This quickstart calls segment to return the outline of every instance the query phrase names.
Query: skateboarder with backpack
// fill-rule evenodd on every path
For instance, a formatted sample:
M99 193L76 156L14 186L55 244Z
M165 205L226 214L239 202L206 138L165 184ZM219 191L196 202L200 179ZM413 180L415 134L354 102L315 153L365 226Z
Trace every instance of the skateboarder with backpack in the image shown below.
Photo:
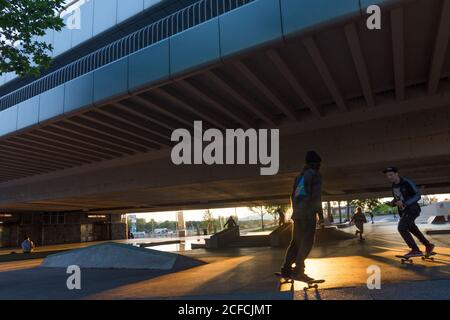
M313 246L316 229L317 217L317 213L319 216L319 223L323 224L322 195L322 181L320 173L321 157L314 151L308 151L305 158L305 165L301 173L295 179L291 195L291 202L293 210L292 218L293 222L293 226L292 239L289 247L287 250L285 260L280 273L281 277L288 279L292 279L309 283L314 280L305 274L305 261L309 254Z
M425 256L432 256L435 245L428 241L419 229L415 223L415 219L420 215L421 209L418 202L421 198L421 195L419 190L413 181L407 178L400 176L397 167L389 167L382 171L392 184L392 194L394 198L392 201L387 204L393 207L397 207L400 218L398 225L398 231L408 246L412 250L403 257L407 258L416 257L424 255L420 250L412 236L413 235L425 246Z

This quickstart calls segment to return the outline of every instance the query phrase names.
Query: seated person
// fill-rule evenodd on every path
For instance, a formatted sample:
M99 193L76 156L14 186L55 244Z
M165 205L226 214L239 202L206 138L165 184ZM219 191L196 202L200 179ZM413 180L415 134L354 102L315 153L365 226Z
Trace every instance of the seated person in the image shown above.
M29 237L25 237L25 238L21 245L24 254L25 253L31 253L34 249L34 244L30 239Z

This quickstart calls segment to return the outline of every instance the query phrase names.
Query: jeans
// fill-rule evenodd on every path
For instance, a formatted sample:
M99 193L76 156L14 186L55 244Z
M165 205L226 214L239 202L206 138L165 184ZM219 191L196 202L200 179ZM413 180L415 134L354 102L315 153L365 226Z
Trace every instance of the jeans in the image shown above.
M418 214L409 214L406 211L402 216L399 222L398 226L398 230L400 234L408 246L413 250L419 250L418 246L412 236L413 235L418 238L423 245L428 246L430 243L425 237L419 229L415 223L415 220L418 216Z
M287 250L284 264L282 269L290 273L293 263L296 263L295 273L300 274L304 273L305 266L304 262L308 256L313 246L316 229L316 219L309 218L305 219L294 219L294 223L293 227L292 238L289 248Z

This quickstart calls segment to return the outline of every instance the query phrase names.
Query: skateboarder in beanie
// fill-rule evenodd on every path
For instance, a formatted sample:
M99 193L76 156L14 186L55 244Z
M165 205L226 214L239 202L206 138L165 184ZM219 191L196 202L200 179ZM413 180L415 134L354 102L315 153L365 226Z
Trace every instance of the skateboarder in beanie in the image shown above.
M306 163L303 170L295 179L291 196L291 201L293 210L292 219L294 222L291 242L286 254L285 261L281 269L281 277L288 278L308 282L313 280L304 273L305 265L305 261L313 246L316 229L317 214L319 214L319 220L322 225L323 221L323 216L321 195L322 191L320 170L321 160L320 156L314 151L308 151L305 158ZM292 267L295 262L295 268Z
M421 256L423 255L413 238L411 234L418 238L425 247L426 253L424 254L429 255L433 252L435 245L430 243L421 232L415 223L415 219L420 215L421 209L418 202L421 198L420 192L414 182L409 179L400 176L397 167L389 167L382 171L392 184L392 194L394 198L392 202L388 203L390 205L398 208L400 218L398 226L398 231L411 250L405 257L410 257Z

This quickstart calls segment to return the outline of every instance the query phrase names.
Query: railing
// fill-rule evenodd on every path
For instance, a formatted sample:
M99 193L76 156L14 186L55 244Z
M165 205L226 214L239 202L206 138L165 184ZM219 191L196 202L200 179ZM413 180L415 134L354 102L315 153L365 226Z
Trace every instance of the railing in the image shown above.
M254 1L256 0L202 0L185 8L147 26L131 34L85 56L51 73L32 82L25 86L5 95L0 98L0 111L8 108L58 86L62 84L144 48L206 21L210 20L222 14Z

